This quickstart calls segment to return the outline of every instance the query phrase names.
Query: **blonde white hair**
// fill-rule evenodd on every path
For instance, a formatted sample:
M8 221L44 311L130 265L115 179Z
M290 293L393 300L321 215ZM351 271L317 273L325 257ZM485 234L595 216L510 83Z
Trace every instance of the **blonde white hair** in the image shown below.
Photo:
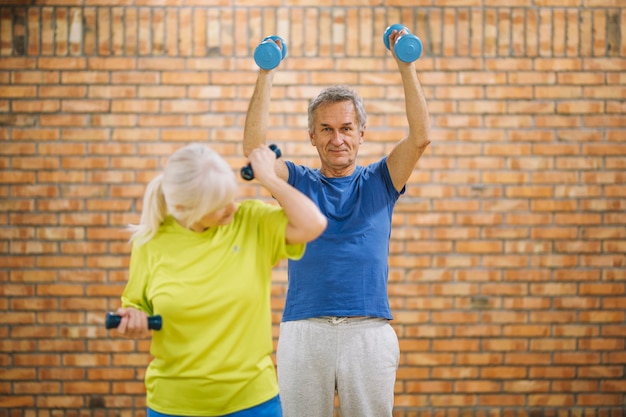
M167 215L171 215L185 227L189 227L198 221L207 214L223 206L234 199L238 187L236 177L233 171L226 161L218 154L206 146L199 144L190 144L178 150L171 155L166 164L163 173L154 178L148 185L145 192L143 202L143 209L139 225L128 226L132 233L131 241L135 241L139 244L144 244L154 237Z

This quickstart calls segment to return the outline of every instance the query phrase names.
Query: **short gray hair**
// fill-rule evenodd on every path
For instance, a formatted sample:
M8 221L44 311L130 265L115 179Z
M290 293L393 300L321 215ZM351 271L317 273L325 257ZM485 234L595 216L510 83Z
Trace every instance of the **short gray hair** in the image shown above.
M347 101L351 101L355 108L358 127L361 132L364 128L367 121L367 115L365 109L363 100L361 96L353 90L343 85L334 85L336 86L329 87L321 91L318 96L311 101L308 108L308 128L311 133L314 132L315 113L320 106Z

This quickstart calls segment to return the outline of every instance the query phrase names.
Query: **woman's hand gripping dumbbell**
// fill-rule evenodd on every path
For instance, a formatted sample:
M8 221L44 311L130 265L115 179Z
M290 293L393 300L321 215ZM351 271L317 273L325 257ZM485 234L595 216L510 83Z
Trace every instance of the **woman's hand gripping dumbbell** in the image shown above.
M249 162L246 166L242 167L240 171L241 177L245 180L249 181L253 179L254 179L254 173L252 167L250 163ZM279 148L274 144L272 144L268 147L275 153L276 159L277 159L281 157L281 152Z
M281 37L274 35L264 38L263 40L256 48L254 54L254 59L258 66L265 70L270 70L276 68L285 57L287 54L287 46L285 42Z
M117 328L119 333L120 334L130 338L139 338L148 337L150 334L149 330L160 330L162 327L162 319L160 315L148 316L143 312L132 308L128 308L126 309L118 309L117 312L107 312L105 320L105 325L106 329L110 329ZM122 320L125 319L123 326L122 324Z
M383 35L383 41L387 49L391 50L390 37L393 31L399 32L403 31L406 32L396 38L394 45L394 51L396 56L402 61L408 63L415 61L421 56L422 50L422 41L415 35L411 34L407 28L400 24L396 24L388 26Z
M105 328L110 329L117 328L121 322L122 318L121 316L116 314L112 312L107 312L105 320ZM147 319L148 325L148 329L153 330L160 330L162 327L162 318L159 314L154 316L149 316Z

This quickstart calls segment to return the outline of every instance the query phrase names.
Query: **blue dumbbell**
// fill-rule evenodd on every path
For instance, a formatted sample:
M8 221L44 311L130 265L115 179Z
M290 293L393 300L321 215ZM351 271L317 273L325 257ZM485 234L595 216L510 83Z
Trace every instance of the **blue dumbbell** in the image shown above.
M387 27L383 35L383 40L386 48L390 50L390 44L389 37L393 30L400 31L405 29L406 33L397 38L394 47L396 56L403 62L412 62L416 60L421 56L422 50L422 41L415 35L411 34L407 28L400 24L395 24Z
M253 170L250 163L247 164L247 165L241 168L240 173L241 177L245 180L249 181L253 179L254 179L254 175ZM274 144L272 144L268 146L275 154L277 159L281 157L281 152L279 148Z
M264 38L263 40L256 48L254 54L254 60L261 69L269 70L276 68L285 57L287 54L287 46L284 40L278 36L275 35ZM280 41L282 48L275 42Z

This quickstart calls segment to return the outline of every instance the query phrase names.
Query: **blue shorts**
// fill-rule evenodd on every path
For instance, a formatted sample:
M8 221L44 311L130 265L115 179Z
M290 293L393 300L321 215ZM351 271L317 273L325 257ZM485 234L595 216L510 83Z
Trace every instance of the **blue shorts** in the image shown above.
M283 417L283 416L280 398L277 394L277 396L259 405L247 409L221 416L219 417ZM147 410L147 417L185 417L183 416L177 416L159 413L149 408Z

